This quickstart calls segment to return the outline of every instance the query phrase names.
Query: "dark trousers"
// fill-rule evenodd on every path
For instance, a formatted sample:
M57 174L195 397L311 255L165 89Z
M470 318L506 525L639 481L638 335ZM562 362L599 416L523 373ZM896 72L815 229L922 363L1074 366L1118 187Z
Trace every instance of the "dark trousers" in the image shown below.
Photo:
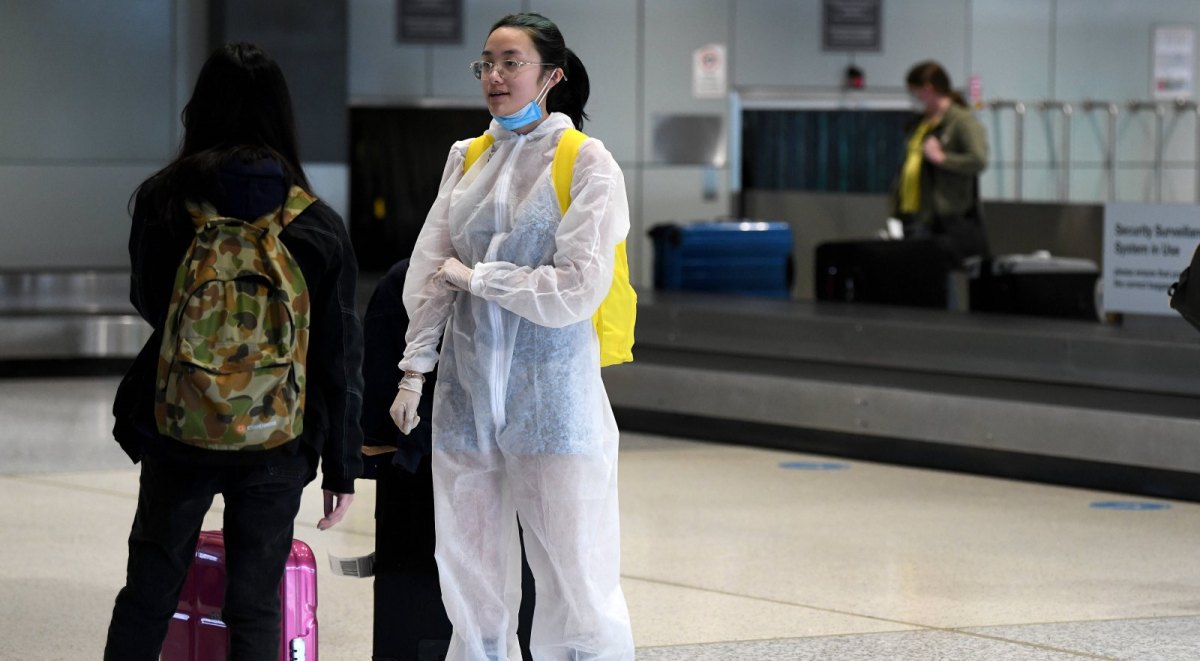
M981 222L978 217L958 215L960 216L935 216L931 223L923 224L912 223L910 218L901 218L905 223L905 239L933 239L943 251L947 265L953 269L961 268L965 258L978 255L984 257L990 256L990 248Z
M225 502L223 527L226 552L226 591L222 616L230 631L230 658L236 660L263 661L279 659L281 641L279 587L293 538L293 526L304 486L314 475L313 463L304 453L269 465L236 467L203 467L183 465L151 457L143 457L138 504L130 536L126 585L117 595L104 655L106 661L156 661L195 551L202 522L216 494L223 494Z
M438 661L445 658L453 630L442 602L438 573L434 553L436 544L431 457L424 455L413 473L396 464L380 466L378 471L376 501L376 554L374 584L374 633L372 658L376 661ZM518 640L525 660L532 658L529 648L535 598L534 576L522 551L522 594L518 617Z

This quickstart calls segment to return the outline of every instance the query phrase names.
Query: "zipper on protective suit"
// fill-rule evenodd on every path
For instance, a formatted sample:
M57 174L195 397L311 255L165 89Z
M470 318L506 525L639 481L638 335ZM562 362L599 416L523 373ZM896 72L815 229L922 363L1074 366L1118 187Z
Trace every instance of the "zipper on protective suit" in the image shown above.
M488 316L495 340L492 352L492 362L493 376L491 387L491 403L496 434L502 429L506 423L505 400L507 379L500 380L503 357L501 350L507 344L500 305L493 301L486 301ZM512 150L502 167L497 185L494 207L495 225L495 233L491 240L484 261L496 261L499 244L507 234L506 229L511 211L507 203L512 176L512 167L526 140L526 135L518 135Z

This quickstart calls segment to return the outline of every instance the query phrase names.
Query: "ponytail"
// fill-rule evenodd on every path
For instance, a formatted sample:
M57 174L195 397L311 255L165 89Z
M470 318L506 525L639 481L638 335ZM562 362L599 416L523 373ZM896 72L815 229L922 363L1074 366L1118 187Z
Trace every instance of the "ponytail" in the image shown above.
M584 111L590 92L590 87L588 75L582 62L574 52L567 48L565 53L566 61L563 70L565 78L552 88L547 98L547 109L552 112L562 112L570 117L576 129L582 130L584 120L589 118Z

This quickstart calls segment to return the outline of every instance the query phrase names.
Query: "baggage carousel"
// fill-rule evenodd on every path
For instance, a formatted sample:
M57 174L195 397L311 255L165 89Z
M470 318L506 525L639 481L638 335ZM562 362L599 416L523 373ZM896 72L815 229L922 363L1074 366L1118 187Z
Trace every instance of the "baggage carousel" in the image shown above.
M641 293L634 363L604 369L606 387L623 429L793 449L808 452L1194 500L1200 498L1200 336L1181 319L1137 317L1116 324L862 304L771 300L670 292Z
M133 359L150 334L150 327L139 317L129 301L129 272L120 270L46 270L42 271L0 272L0 368L10 371L17 363L81 359L107 361L117 364Z
M1136 317L1115 324L851 303L796 301L669 292L641 292L634 362L602 371L622 429L791 449L810 453L937 468L1200 501L1200 336L1181 319ZM30 377L60 374L121 373L151 334L128 300L128 273L122 270L0 272L0 376ZM374 283L362 282L364 298Z

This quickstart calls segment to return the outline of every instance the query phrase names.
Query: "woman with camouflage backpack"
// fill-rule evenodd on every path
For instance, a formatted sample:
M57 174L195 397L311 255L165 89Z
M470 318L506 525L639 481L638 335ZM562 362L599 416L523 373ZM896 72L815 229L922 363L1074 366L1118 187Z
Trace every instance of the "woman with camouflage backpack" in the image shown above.
M157 660L196 546L201 524L217 492L223 494L227 583L222 618L229 629L231 659L280 658L280 585L303 489L322 465L326 515L317 526L324 530L340 521L353 499L354 481L361 471L361 328L354 312L357 265L343 222L334 211L311 195L300 163L289 91L280 67L254 44L230 44L216 50L204 64L183 115L185 134L178 156L136 190L129 246L132 270L131 301L155 331L120 384L114 407L116 439L133 460L142 462L138 503L130 538L126 585L116 597L104 658L123 661Z

